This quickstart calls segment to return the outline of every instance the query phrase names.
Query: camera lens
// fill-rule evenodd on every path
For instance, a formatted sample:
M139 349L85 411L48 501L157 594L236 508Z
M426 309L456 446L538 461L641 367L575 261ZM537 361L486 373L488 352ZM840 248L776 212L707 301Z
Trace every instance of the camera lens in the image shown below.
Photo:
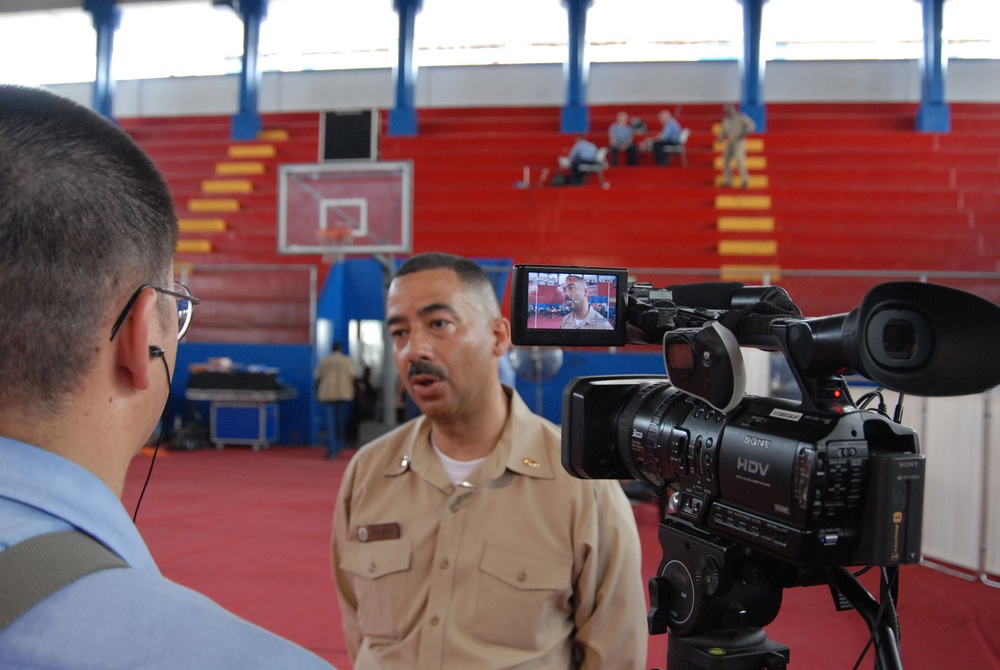
M930 326L920 314L912 311L893 309L885 309L872 315L867 330L867 342L869 350L876 363L890 369L912 370L924 365L931 355L934 340Z
M642 385L623 406L615 423L617 436L616 445L621 462L633 477L657 486L668 480L675 479L681 471L687 469L687 446L689 434L679 426L695 408L697 401L665 381Z

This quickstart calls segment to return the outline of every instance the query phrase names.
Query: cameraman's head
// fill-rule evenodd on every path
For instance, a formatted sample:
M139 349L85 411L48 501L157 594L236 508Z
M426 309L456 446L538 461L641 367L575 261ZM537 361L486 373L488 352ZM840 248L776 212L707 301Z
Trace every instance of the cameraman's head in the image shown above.
M59 451L59 430L75 429L79 452L86 450L88 422L100 421L114 428L102 436L106 445L90 444L101 459L131 439L133 454L151 433L165 401L167 382L160 356L173 367L178 331L176 299L155 289L139 290L142 285L172 288L177 223L168 187L151 161L125 132L87 108L44 90L0 85L0 247L5 255L0 270L0 311L6 316L0 339L0 433Z
M569 274L564 280L562 284L562 290L565 297L565 304L578 319L582 319L587 313L590 307L589 300L590 289L585 279L580 275Z

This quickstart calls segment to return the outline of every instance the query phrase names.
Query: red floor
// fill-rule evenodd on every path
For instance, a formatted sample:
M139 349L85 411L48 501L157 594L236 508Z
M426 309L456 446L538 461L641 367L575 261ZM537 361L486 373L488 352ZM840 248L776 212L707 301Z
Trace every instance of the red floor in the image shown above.
M338 484L351 452L326 462L320 449L275 447L263 452L232 448L189 452L160 451L137 523L162 571L169 578L203 592L236 613L305 646L344 670L350 667L339 626L339 614L330 573L328 547L331 516ZM906 566L901 572L900 607L903 664L907 669L1000 668L1000 591L920 566ZM835 611L827 587L786 589L779 617L767 629L768 637L790 647L792 669L853 668L866 644L867 630L857 613ZM634 507L644 549L644 577L653 575L662 554L656 538L658 518L654 504L644 503ZM131 512L151 460L145 453L136 458L129 473L124 499ZM665 667L666 636L650 637L648 668ZM870 652L859 667L874 667ZM870 591L877 588L873 582L865 581Z

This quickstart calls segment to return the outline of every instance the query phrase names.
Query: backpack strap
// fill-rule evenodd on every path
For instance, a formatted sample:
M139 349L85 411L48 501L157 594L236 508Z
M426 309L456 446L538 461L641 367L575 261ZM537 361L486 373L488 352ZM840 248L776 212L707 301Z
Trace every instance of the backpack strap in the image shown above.
M37 604L65 586L91 573L115 567L129 567L124 561L89 535L76 530L52 532L30 538L8 548L0 553L0 632Z

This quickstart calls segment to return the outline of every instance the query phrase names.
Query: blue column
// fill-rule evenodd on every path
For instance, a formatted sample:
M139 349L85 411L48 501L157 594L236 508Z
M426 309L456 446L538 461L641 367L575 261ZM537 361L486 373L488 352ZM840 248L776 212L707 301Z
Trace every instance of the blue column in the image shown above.
M244 26L244 37L238 113L231 118L231 139L255 139L262 128L262 124L258 109L261 74L259 66L259 45L260 27L266 17L267 7L267 0L230 0L224 3L233 7L240 16Z
M583 133L589 131L589 111L587 103L587 91L588 65L585 55L586 33L586 13L594 0L562 0L562 4L566 7L568 16L568 51L564 67L564 78L566 85L566 99L561 115L561 133Z
M923 27L923 48L921 60L921 103L916 116L916 127L918 131L935 132L950 132L950 108L945 99L945 73L946 63L943 53L943 40L942 36L944 0L920 0L922 5Z
M413 57L414 45L415 19L422 7L423 0L394 0L394 7L399 19L398 42L398 60L394 71L395 93L395 107L389 111L388 134L392 136L416 136L418 131L417 113L415 106L415 84L417 75Z
M761 56L760 45L763 6L766 0L742 0L744 35L742 56L740 63L742 85L740 110L749 116L755 123L757 132L764 132L766 128L766 108L763 100L764 62Z
M91 13L97 39L96 70L92 96L92 107L106 118L113 120L113 107L114 81L111 75L111 66L113 51L114 34L120 24L121 13L114 0L85 0L84 9Z

